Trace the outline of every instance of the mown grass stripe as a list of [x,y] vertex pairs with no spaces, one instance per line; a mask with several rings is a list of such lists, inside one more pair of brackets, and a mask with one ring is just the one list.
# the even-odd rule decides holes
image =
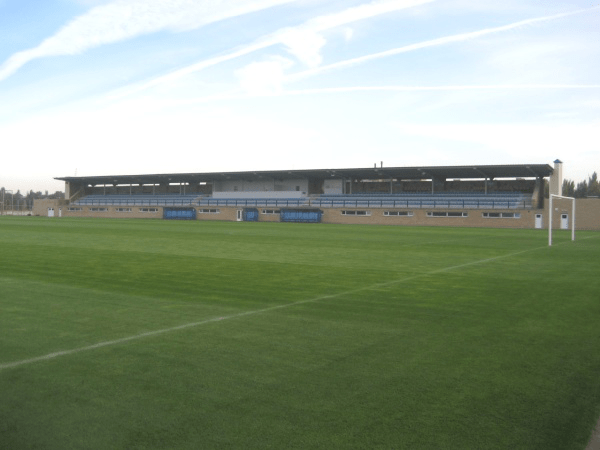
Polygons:
[[428,276],[459,269],[475,265],[487,263],[506,258],[541,249],[546,247],[537,247],[537,248],[525,250],[508,254],[448,267],[431,271],[425,273],[360,288],[333,294],[321,296],[314,298],[292,302],[226,316],[218,317],[168,328],[150,331],[118,339],[102,342],[79,348],[55,352],[41,356],[8,363],[0,364],[0,370],[8,369],[69,355],[133,341],[166,333],[186,329],[220,321],[238,318],[262,313],[303,304],[321,301],[327,299],[335,298],[397,284]]
[[[0,365],[51,355],[51,359],[0,371],[0,435],[6,448],[334,448],[533,448],[578,450],[584,448],[600,413],[600,337],[598,333],[600,278],[600,233],[582,231],[573,245],[570,236],[557,230],[557,246],[547,248],[547,230],[463,229],[459,228],[230,223],[24,218],[0,221]],[[68,357],[68,350],[91,349]]]

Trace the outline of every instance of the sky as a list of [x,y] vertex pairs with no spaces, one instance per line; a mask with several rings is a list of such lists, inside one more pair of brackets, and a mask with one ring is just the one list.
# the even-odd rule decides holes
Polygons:
[[64,190],[64,184],[53,177],[157,173],[306,169],[419,166],[548,163],[563,160],[563,176],[579,182],[600,169],[600,1],[575,0],[225,0],[0,0],[0,185],[15,192]]

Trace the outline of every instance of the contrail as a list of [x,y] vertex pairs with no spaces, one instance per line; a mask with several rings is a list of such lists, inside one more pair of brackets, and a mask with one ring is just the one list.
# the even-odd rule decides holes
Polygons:
[[0,65],[0,81],[9,77],[30,61],[43,57],[78,54],[96,47],[133,38],[137,36],[154,33],[164,30],[170,30],[175,32],[191,30],[216,22],[266,9],[295,1],[291,0],[229,0],[225,2],[216,2],[181,0],[132,0],[128,1],[115,1],[95,7],[75,18],[35,47],[15,53]]
[[[590,11],[599,7],[529,19],[498,27],[489,28],[479,31],[464,33],[426,41],[386,51],[360,57],[304,71],[285,77],[284,82],[289,83],[328,71],[344,68],[380,58],[454,42],[464,41],[488,34],[501,32],[531,24],[553,20]],[[113,100],[139,92],[163,83],[177,79],[181,77],[254,52],[277,44],[281,43],[281,35],[285,30],[277,32],[251,44],[221,56],[205,60],[143,83],[116,92],[108,99]],[[326,17],[313,19],[305,24],[292,29],[312,29],[316,31],[322,31],[331,27],[337,26],[388,11],[379,7],[368,14],[363,10],[363,16],[352,14],[347,11]],[[494,89],[491,87],[457,87],[439,88],[427,87],[421,88],[384,88],[380,90],[425,90]],[[572,88],[564,85],[540,85],[539,89],[565,89]],[[218,98],[238,98],[238,96],[223,95],[210,96],[208,100],[214,100]],[[301,92],[310,93],[317,93],[316,89],[306,91],[293,91],[288,95],[297,95]],[[375,87],[365,88],[347,88],[347,92],[353,90],[379,90]],[[407,3],[403,7],[413,6],[431,1],[426,0],[421,2]],[[284,92],[272,94],[275,96],[288,94]],[[336,92],[334,88],[326,92]],[[343,92],[343,88],[339,88],[338,92]],[[396,5],[396,9],[403,9]]]
[[109,96],[109,100],[113,100],[146,90],[160,84],[178,79],[184,76],[246,55],[278,44],[282,44],[290,33],[307,31],[316,33],[381,15],[390,12],[402,10],[432,2],[433,0],[392,0],[388,1],[372,2],[368,4],[349,8],[336,13],[315,17],[298,26],[281,29],[250,44],[239,47],[228,53],[193,64],[147,81],[118,90]]
[[374,60],[431,47],[434,47],[451,43],[465,41],[489,34],[497,33],[541,22],[550,21],[577,14],[590,11],[600,7],[595,7],[589,9],[581,10],[529,19],[502,26],[489,28],[477,31],[458,34],[430,40],[363,56],[342,61],[317,68],[306,70],[290,76],[286,77],[285,82],[291,82],[319,74],[325,72],[353,66]]

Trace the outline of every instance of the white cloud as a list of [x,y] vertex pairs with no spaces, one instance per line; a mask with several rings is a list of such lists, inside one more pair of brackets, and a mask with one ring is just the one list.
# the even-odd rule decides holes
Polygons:
[[236,75],[240,81],[241,86],[249,95],[269,95],[281,92],[285,69],[294,64],[291,60],[283,58],[272,58],[270,61],[254,62],[236,71]]
[[317,67],[322,61],[322,57],[320,53],[321,48],[326,44],[326,40],[319,34],[311,30],[306,30],[292,29],[281,36],[281,41],[286,47],[289,53],[293,55],[301,62],[305,64],[309,67]]
[[322,16],[310,20],[301,27],[303,28],[310,29],[317,32],[331,29],[362,20],[397,11],[421,5],[432,2],[434,0],[384,0],[382,1],[373,1],[369,3],[349,8],[341,12]]
[[[326,43],[326,39],[319,33],[352,23],[431,2],[432,0],[384,0],[380,1],[373,1],[369,3],[349,8],[339,12],[321,16],[312,19],[296,27],[280,30],[274,34],[278,42],[282,43],[287,47],[288,51],[309,67],[317,67],[323,61],[319,51]],[[346,36],[349,40],[348,31]]]
[[597,7],[584,10],[581,10],[524,20],[503,26],[488,28],[472,32],[467,32],[424,41],[413,44],[342,61],[317,68],[310,69],[299,73],[289,77],[287,81],[293,81],[313,76],[328,71],[351,67],[357,65],[383,58],[426,48],[439,46],[474,39],[489,34],[502,32],[537,23],[549,21],[584,12],[589,12]]
[[74,19],[52,36],[46,39],[38,47],[13,54],[0,67],[0,81],[15,73],[21,66],[34,59],[47,56],[73,55],[101,45],[117,42],[137,36],[163,30],[182,31],[193,29],[211,23],[293,1],[289,0],[220,0],[207,1],[185,0],[118,0],[111,3],[94,7],[88,12]]
[[196,63],[187,67],[180,69],[146,82],[124,88],[110,96],[111,99],[133,94],[153,87],[163,83],[172,82],[182,77],[239,57],[282,43],[291,36],[305,35],[312,34],[311,44],[306,46],[300,44],[292,45],[288,42],[288,48],[290,52],[310,66],[321,58],[316,49],[320,49],[324,43],[318,36],[321,32],[351,23],[394,11],[397,11],[432,2],[435,0],[382,0],[344,10],[338,13],[321,16],[310,20],[299,26],[285,28],[264,37],[248,45],[241,47],[230,53]]

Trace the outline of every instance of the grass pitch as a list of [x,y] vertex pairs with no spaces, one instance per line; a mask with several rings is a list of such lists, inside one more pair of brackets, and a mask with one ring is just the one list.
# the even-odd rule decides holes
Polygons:
[[600,414],[600,233],[580,232],[574,244],[567,232],[556,232],[553,248],[547,247],[547,231],[297,224],[63,219],[0,217],[0,449],[262,448],[330,448],[583,449]]

